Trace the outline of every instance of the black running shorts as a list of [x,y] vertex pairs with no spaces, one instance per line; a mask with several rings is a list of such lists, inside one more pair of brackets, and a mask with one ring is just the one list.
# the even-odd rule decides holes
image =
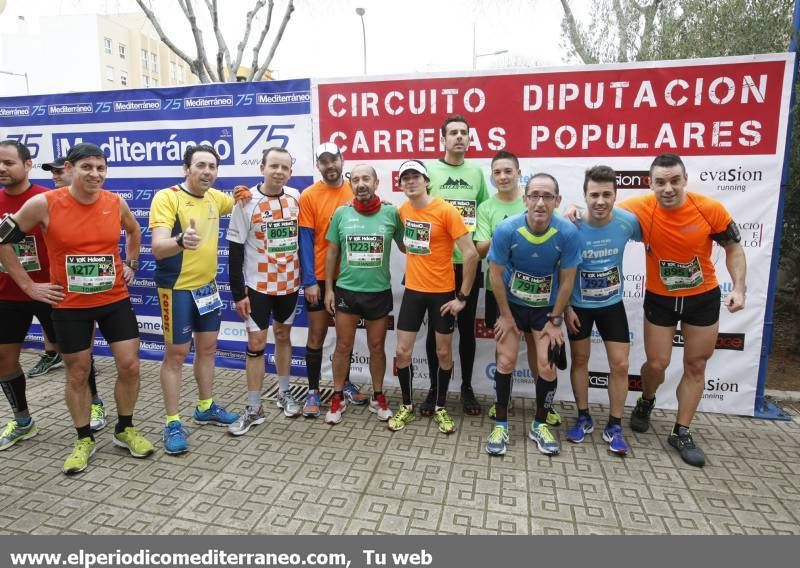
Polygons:
[[299,292],[283,295],[270,295],[259,292],[248,287],[247,292],[250,303],[250,318],[260,330],[267,330],[270,324],[270,315],[278,322],[289,325],[293,323]]
[[608,341],[624,343],[630,343],[630,335],[628,321],[624,303],[620,301],[609,306],[594,308],[586,308],[576,307],[572,308],[580,320],[580,328],[578,333],[574,335],[570,334],[568,339],[577,341],[589,338],[595,324],[603,341]]
[[90,349],[94,328],[96,323],[106,341],[110,344],[139,337],[138,324],[129,297],[108,305],[92,308],[53,308],[52,318],[61,353],[66,354],[74,353]]
[[55,342],[56,337],[52,322],[52,308],[48,303],[33,301],[13,301],[5,300],[0,302],[0,344],[19,344],[23,343],[28,332],[34,316],[39,321],[48,340]]
[[644,301],[644,310],[645,316],[649,322],[655,325],[669,327],[675,327],[679,321],[689,325],[704,327],[718,323],[721,303],[721,292],[718,287],[712,290],[697,295],[672,297],[659,295],[646,290]]
[[391,290],[387,290],[378,292],[355,292],[335,286],[335,308],[337,312],[341,312],[359,316],[365,320],[370,321],[381,319],[385,317],[393,311],[393,295]]
[[426,312],[428,316],[428,325],[441,334],[453,334],[456,319],[450,314],[443,316],[440,311],[441,307],[455,297],[455,291],[440,293],[428,293],[405,289],[398,318],[397,329],[403,331],[418,332],[422,325]]

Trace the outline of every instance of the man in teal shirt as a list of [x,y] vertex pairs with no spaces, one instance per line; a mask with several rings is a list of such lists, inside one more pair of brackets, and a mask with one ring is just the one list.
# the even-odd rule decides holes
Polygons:
[[[445,149],[445,157],[426,164],[430,180],[430,194],[434,197],[440,197],[458,209],[470,234],[474,236],[477,223],[477,210],[479,205],[490,198],[483,172],[479,166],[465,160],[465,155],[470,143],[469,125],[463,115],[454,115],[447,118],[441,128],[442,139]],[[466,307],[456,316],[459,333],[459,355],[461,366],[461,398],[465,413],[471,415],[480,415],[481,408],[474,395],[472,387],[472,377],[476,347],[474,330],[479,291],[482,278],[479,264],[472,289],[467,299]],[[431,390],[419,409],[423,416],[431,416],[435,410],[436,390],[436,380],[438,367],[433,329],[429,326],[426,344],[427,357],[431,381]],[[456,289],[460,289],[463,279],[463,258],[457,247],[452,255],[456,279]]]
[[[378,181],[376,172],[370,165],[358,164],[351,170],[350,181],[355,197],[351,204],[342,206],[335,211],[326,236],[328,243],[325,268],[326,282],[324,303],[328,312],[336,317],[336,345],[333,362],[334,394],[325,418],[328,424],[340,423],[347,404],[343,391],[349,368],[356,330],[360,319],[364,319],[370,353],[370,370],[374,393],[368,409],[381,421],[387,421],[393,415],[382,392],[383,381],[386,368],[385,341],[388,319],[393,307],[393,296],[391,288],[390,265],[391,243],[393,239],[403,253],[403,227],[395,206],[381,201],[377,195]],[[333,286],[339,260],[338,276]]]

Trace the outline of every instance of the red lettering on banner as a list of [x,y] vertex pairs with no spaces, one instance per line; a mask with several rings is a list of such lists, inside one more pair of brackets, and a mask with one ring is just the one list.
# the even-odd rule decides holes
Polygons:
[[469,157],[488,158],[501,148],[513,151],[521,157],[646,156],[671,150],[683,155],[747,155],[775,153],[777,145],[780,106],[785,67],[785,61],[769,61],[626,69],[608,69],[469,77],[407,79],[326,84],[319,84],[320,139],[338,143],[349,160],[403,159],[408,157],[433,158],[441,156],[439,127],[447,115],[462,114],[469,120],[472,139]]

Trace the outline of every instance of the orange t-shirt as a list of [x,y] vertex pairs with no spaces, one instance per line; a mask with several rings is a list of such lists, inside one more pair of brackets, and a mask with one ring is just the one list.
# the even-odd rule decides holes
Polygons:
[[306,188],[300,195],[299,202],[299,227],[304,228],[311,228],[314,232],[314,242],[315,274],[318,281],[325,281],[325,265],[328,243],[326,236],[334,213],[338,207],[350,203],[354,197],[350,182],[346,179],[340,188],[333,188],[319,181]]
[[450,292],[455,290],[455,274],[451,260],[456,240],[469,232],[457,208],[439,198],[434,198],[424,209],[415,209],[408,200],[398,210],[404,229],[404,242],[406,249],[407,267],[406,271],[405,288],[415,291],[433,293]]
[[619,206],[635,214],[639,220],[646,249],[646,289],[656,294],[675,297],[697,295],[718,287],[714,265],[711,259],[712,243],[710,235],[725,231],[733,218],[719,201],[700,194],[687,192],[686,202],[679,209],[666,209],[659,206],[654,194],[633,197],[621,202]]
[[102,189],[97,201],[89,205],[81,204],[71,196],[68,186],[44,193],[47,201],[49,220],[47,229],[44,233],[49,255],[51,282],[64,288],[65,298],[54,308],[90,308],[108,305],[128,297],[128,290],[123,278],[122,264],[119,252],[121,225],[120,196]]

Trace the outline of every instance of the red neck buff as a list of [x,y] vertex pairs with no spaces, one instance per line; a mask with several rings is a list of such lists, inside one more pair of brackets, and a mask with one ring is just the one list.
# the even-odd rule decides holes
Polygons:
[[372,215],[378,212],[382,204],[381,198],[374,194],[370,201],[364,203],[354,198],[352,204],[356,211],[360,214],[368,216]]

